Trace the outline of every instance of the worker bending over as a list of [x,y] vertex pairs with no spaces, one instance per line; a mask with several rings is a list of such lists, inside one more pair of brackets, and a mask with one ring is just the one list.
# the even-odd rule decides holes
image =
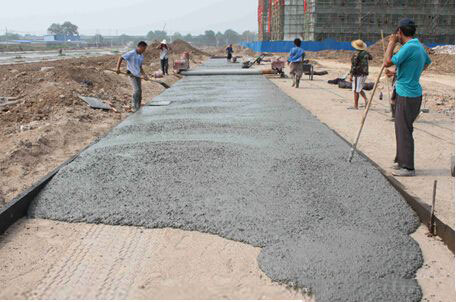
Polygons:
[[301,47],[302,43],[300,39],[298,38],[293,41],[295,42],[294,43],[295,47],[292,48],[290,52],[288,60],[288,64],[290,65],[290,74],[293,80],[292,88],[293,87],[299,88],[300,82],[301,79],[304,71],[304,68],[303,61],[305,57],[305,53],[303,49]]
[[[385,55],[384,66],[389,67],[395,65],[397,70],[396,91],[396,106],[395,123],[397,150],[393,175],[396,176],[415,176],[414,151],[413,124],[421,111],[422,97],[422,88],[420,84],[420,78],[422,73],[431,62],[429,57],[424,48],[417,38],[413,38],[416,32],[416,26],[413,20],[409,19],[402,19],[395,34],[391,35],[388,47]],[[393,52],[397,42],[403,45],[397,54],[393,56]]]
[[354,107],[350,107],[347,109],[352,109],[359,110],[359,100],[360,94],[363,98],[366,106],[367,106],[367,97],[364,91],[364,85],[366,81],[369,74],[369,60],[373,59],[371,55],[366,51],[367,47],[366,43],[361,40],[357,40],[352,42],[352,47],[358,51],[351,58],[352,65],[350,73],[350,82],[352,82],[352,86],[354,94]]
[[146,42],[142,41],[138,43],[137,48],[131,51],[126,53],[119,58],[117,65],[117,73],[120,74],[121,72],[121,65],[124,60],[127,62],[127,66],[128,70],[127,72],[131,79],[132,84],[134,91],[132,102],[132,111],[135,112],[140,109],[141,105],[142,97],[142,92],[141,75],[146,80],[148,80],[148,77],[145,73],[142,67],[144,60],[144,53],[148,46]]

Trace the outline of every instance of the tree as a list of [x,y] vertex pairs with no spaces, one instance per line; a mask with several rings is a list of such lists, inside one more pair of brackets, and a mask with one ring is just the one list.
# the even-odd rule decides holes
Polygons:
[[91,40],[92,43],[99,45],[99,44],[103,44],[104,40],[104,38],[101,34],[97,34],[93,36]]
[[227,44],[236,44],[240,42],[240,36],[236,31],[229,29],[227,30],[226,30],[224,35],[227,42]]
[[254,32],[248,31],[244,31],[241,36],[241,40],[245,42],[251,42],[257,40],[257,34]]
[[147,39],[150,41],[155,41],[153,40],[161,41],[168,38],[167,32],[166,31],[156,30],[154,31],[149,31],[149,33],[147,35]]
[[191,34],[187,34],[184,38],[185,41],[191,43],[194,41],[193,36]]
[[217,43],[216,35],[214,31],[210,30],[206,31],[205,32],[203,42],[204,44],[212,46],[215,46]]
[[54,23],[53,23],[48,29],[49,34],[57,35],[74,36],[79,36],[78,28],[79,27],[75,25],[68,21],[67,21],[62,24]]
[[175,32],[172,36],[172,40],[174,41],[179,40],[183,40],[184,38],[182,34],[178,32]]
[[78,28],[79,27],[75,25],[68,21],[67,21],[63,23],[61,27],[62,27],[63,33],[66,36],[79,36]]
[[62,35],[63,33],[63,29],[61,25],[57,23],[53,23],[48,29],[48,33],[50,34],[57,35]]
[[224,34],[220,33],[222,32],[217,32],[216,37],[217,43],[217,47],[218,47],[222,45],[226,44],[226,40]]

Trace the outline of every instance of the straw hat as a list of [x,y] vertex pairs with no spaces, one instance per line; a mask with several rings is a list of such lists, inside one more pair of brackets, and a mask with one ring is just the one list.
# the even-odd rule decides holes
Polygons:
[[367,48],[367,44],[361,40],[356,40],[351,43],[352,47],[358,50],[366,50]]
[[167,45],[167,40],[165,39],[160,43],[166,45]]

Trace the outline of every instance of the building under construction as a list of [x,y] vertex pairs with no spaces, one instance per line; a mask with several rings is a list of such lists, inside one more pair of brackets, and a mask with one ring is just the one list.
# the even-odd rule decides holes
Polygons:
[[382,30],[387,34],[392,33],[397,27],[399,20],[405,17],[412,18],[417,24],[419,37],[423,42],[433,44],[454,44],[455,32],[455,0],[449,0],[259,0],[258,16],[259,26],[259,40],[264,41],[283,41],[292,40],[297,37],[307,41],[321,41],[329,38],[338,41],[349,41],[360,38],[366,41],[374,42],[380,39]]

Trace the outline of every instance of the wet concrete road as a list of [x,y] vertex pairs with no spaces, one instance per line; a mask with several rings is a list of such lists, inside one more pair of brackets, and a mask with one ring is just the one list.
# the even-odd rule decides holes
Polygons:
[[[420,301],[421,291],[414,277],[423,260],[418,246],[409,235],[418,227],[418,220],[400,196],[368,162],[356,157],[353,164],[346,163],[350,148],[329,129],[263,77],[245,76],[186,77],[153,101],[173,101],[168,107],[146,107],[113,130],[108,136],[86,151],[74,162],[61,170],[34,202],[30,210],[30,216],[64,221],[143,226],[149,228],[169,227],[210,233],[263,248],[259,258],[261,269],[274,280],[303,288],[309,288],[316,294],[318,301]],[[240,68],[239,64],[227,66],[225,60],[210,60],[202,68]]]

